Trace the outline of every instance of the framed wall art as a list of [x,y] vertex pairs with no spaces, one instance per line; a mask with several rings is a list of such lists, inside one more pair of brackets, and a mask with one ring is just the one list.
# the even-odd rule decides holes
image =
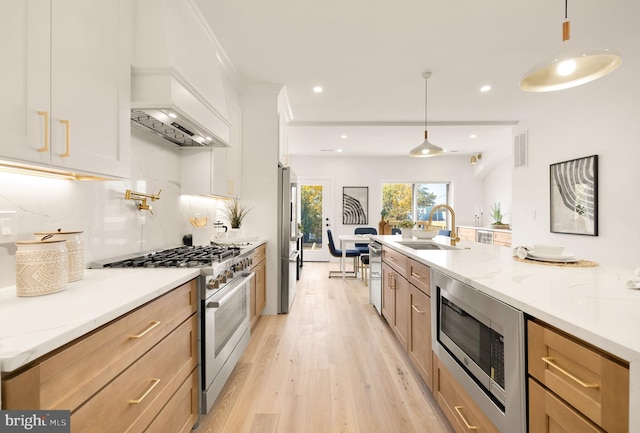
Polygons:
[[348,225],[364,225],[368,224],[368,187],[343,187],[343,224]]
[[598,235],[598,155],[590,156],[562,162],[550,165],[550,231],[556,233],[563,233],[596,236]]

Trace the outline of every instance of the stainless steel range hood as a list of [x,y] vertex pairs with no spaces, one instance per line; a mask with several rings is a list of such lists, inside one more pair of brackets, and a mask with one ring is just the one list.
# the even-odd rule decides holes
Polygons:
[[229,147],[230,122],[227,116],[227,104],[224,91],[223,72],[218,59],[220,48],[197,8],[191,0],[135,0],[135,46],[131,82],[131,124],[181,147],[199,147],[204,146]]

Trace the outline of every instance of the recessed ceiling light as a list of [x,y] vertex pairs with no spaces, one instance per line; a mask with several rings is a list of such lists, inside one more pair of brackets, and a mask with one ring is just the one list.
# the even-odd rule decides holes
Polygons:
[[489,85],[485,85],[480,88],[481,93],[482,92],[488,92],[491,88],[491,86]]
[[347,139],[347,135],[345,134],[343,134],[339,137],[342,139]]
[[177,119],[177,115],[175,113],[171,112],[170,113],[169,111],[168,116],[175,119],[176,117]]
[[337,149],[337,152],[342,152],[342,149]]
[[313,92],[316,93],[321,93],[323,92],[323,88],[320,86],[316,86],[313,88]]
[[472,139],[478,138],[477,137],[477,135],[476,134],[472,134],[468,137]]

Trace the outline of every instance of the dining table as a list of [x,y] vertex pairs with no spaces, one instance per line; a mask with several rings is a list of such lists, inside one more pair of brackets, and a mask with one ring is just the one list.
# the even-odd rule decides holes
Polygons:
[[[344,235],[338,235],[340,243],[340,247],[342,254],[340,260],[340,269],[344,280],[346,277],[346,251],[348,246],[352,244],[354,245],[357,243],[368,243],[371,235],[369,234],[348,234]],[[357,276],[357,268],[354,268],[354,272]]]

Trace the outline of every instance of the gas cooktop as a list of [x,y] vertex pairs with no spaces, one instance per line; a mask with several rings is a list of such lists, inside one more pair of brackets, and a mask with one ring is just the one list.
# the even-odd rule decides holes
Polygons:
[[194,267],[198,268],[209,267],[239,254],[241,248],[233,246],[226,246],[215,245],[211,246],[185,246],[149,252],[141,254],[133,254],[116,258],[100,260],[92,263],[90,268],[123,268],[146,267],[150,268],[163,267]]

